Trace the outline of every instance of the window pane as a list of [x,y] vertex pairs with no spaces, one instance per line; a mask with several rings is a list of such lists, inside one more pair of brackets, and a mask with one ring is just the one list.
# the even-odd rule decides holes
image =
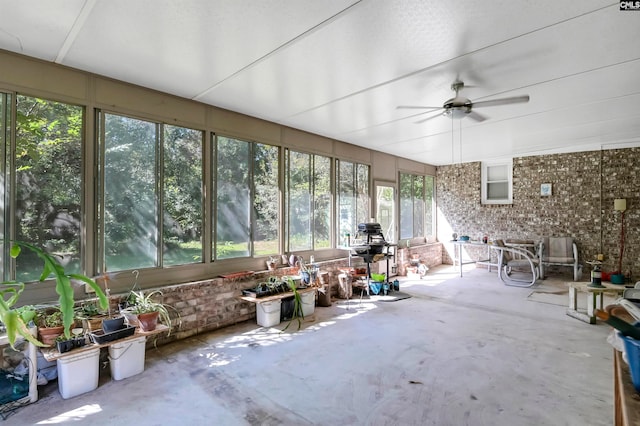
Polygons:
[[339,237],[338,241],[343,241],[347,233],[351,234],[352,239],[357,228],[356,218],[355,185],[354,164],[343,161],[338,161],[338,194],[339,200],[338,209]]
[[357,211],[355,229],[357,229],[357,224],[369,222],[371,216],[369,207],[370,205],[369,180],[369,166],[358,163],[357,168]]
[[495,183],[487,183],[487,199],[492,200],[501,200],[508,199],[508,182],[499,182]]
[[331,162],[330,158],[316,155],[314,157],[314,178],[313,176],[314,185],[314,249],[330,248],[331,210],[331,191],[330,187],[331,177]]
[[380,224],[386,241],[391,242],[396,242],[395,231],[395,201],[394,192],[395,188],[392,186],[380,185],[376,185],[376,206],[377,204],[376,219]]
[[[80,248],[82,173],[82,136],[83,108],[76,106],[25,96],[17,96],[17,116],[15,169],[16,177],[16,239],[31,243],[59,256],[61,262],[68,272],[80,272]],[[34,254],[27,251],[17,259],[17,279],[26,281],[38,279],[41,272],[41,263]]]
[[338,218],[339,222],[338,227],[338,241],[344,242],[346,233],[351,234],[352,238],[356,232],[358,223],[369,222],[370,214],[369,205],[370,201],[369,186],[369,166],[361,164],[357,164],[344,161],[338,161]]
[[249,256],[250,232],[250,213],[251,209],[250,200],[249,174],[250,158],[250,143],[243,141],[218,136],[216,145],[217,149],[216,195],[217,199],[215,247],[216,258],[220,259]]
[[426,176],[405,174],[401,173],[400,176],[400,239],[417,238],[433,235],[433,202],[434,180],[432,176]]
[[157,186],[156,148],[157,144],[157,124],[131,118],[109,114],[105,114],[104,167],[104,255],[105,261],[104,270],[113,271],[157,266]]
[[434,176],[425,176],[425,222],[424,226],[425,236],[431,236],[435,234],[434,225],[434,214],[433,203],[434,195],[433,197],[434,189]]
[[202,179],[202,145],[203,135],[200,131],[174,126],[164,125],[164,140],[163,213],[163,265],[174,265],[203,262],[202,232],[203,224],[202,220],[203,208]]
[[405,239],[413,237],[413,216],[414,212],[413,205],[413,180],[411,175],[401,173],[400,176],[400,239]]
[[413,218],[413,237],[419,237],[424,236],[424,176],[413,176],[413,211],[414,209]]
[[311,155],[293,151],[289,151],[289,171],[288,187],[289,247],[289,251],[304,250],[308,250],[312,248],[311,239],[312,235],[311,222]]
[[278,159],[279,151],[278,147],[262,144],[255,144],[254,179],[254,215],[255,219],[254,240],[254,254],[259,256],[277,254],[279,250],[278,225],[279,209],[278,174]]
[[487,181],[503,181],[508,179],[508,169],[506,165],[498,165],[494,166],[487,166]]
[[[12,98],[10,94],[0,93],[0,159],[0,176],[0,236],[4,241],[7,236],[5,233],[5,207],[8,202],[8,195],[5,184],[8,178],[10,168],[8,159],[6,157],[6,153],[9,146],[11,127],[12,129],[10,110],[11,112]],[[3,254],[0,258],[0,271],[3,273],[1,277],[3,281],[7,281],[13,278],[9,269],[10,261],[8,250],[3,250]]]

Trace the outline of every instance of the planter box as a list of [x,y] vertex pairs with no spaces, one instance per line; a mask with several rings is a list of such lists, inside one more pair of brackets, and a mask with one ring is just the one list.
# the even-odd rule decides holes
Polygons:
[[90,333],[91,340],[97,344],[102,344],[106,343],[123,338],[128,337],[133,335],[135,331],[135,327],[130,326],[126,326],[125,328],[118,330],[112,332],[106,333],[102,330],[98,330],[94,332]]

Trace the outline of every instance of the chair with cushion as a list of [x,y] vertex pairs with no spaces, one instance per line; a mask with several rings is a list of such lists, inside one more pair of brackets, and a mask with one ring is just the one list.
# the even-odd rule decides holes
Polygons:
[[541,252],[541,268],[540,275],[543,280],[545,278],[544,267],[549,266],[567,266],[573,268],[573,277],[574,281],[579,281],[581,274],[581,268],[578,262],[578,251],[577,246],[572,237],[544,237],[541,243],[540,254]]
[[[507,246],[502,239],[498,239],[493,242],[491,248],[498,251],[498,276],[505,285],[524,287],[532,287],[540,276],[539,259],[529,250],[522,248]],[[524,277],[519,276],[524,275]]]

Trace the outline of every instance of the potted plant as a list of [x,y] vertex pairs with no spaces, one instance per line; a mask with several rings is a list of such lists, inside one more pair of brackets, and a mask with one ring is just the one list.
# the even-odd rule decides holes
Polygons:
[[[10,250],[10,257],[17,258],[23,249],[29,250],[36,254],[43,262],[43,270],[38,281],[43,281],[53,276],[56,284],[55,288],[59,298],[59,310],[62,316],[63,333],[66,337],[71,338],[71,330],[75,320],[75,306],[74,291],[71,280],[78,280],[90,286],[95,291],[100,306],[104,309],[108,309],[108,298],[95,281],[85,275],[77,274],[68,274],[56,258],[40,248],[28,243],[15,241]],[[31,335],[29,328],[17,306],[18,301],[25,287],[24,283],[16,281],[8,281],[0,284],[0,320],[5,326],[8,340],[13,348],[18,334],[37,346],[44,345]]]
[[101,308],[98,300],[88,300],[81,303],[76,309],[76,317],[82,321],[83,328],[87,332],[96,331],[102,327],[102,321],[108,318],[108,313]]
[[158,290],[152,291],[145,294],[142,290],[136,291],[132,290],[127,297],[126,307],[121,309],[121,311],[131,326],[136,322],[141,330],[146,332],[155,330],[158,320],[160,321],[171,329],[172,321],[169,313],[169,309],[173,309],[172,307],[157,300],[162,297],[162,292]]
[[306,264],[303,258],[302,257],[298,257],[296,263],[298,265],[301,278],[301,282],[304,284],[309,284],[311,281],[311,270]]
[[275,270],[277,266],[277,262],[276,257],[272,256],[270,256],[268,260],[266,262],[267,267],[269,271]]
[[294,281],[289,277],[287,283],[290,289],[293,293],[293,309],[291,318],[286,326],[282,331],[283,332],[288,329],[288,328],[294,320],[298,322],[298,331],[301,327],[302,321],[304,318],[301,295],[298,291]]
[[[49,346],[60,340],[59,336],[63,335],[64,328],[63,319],[63,313],[58,308],[52,307],[46,307],[48,308],[43,308],[37,311],[35,321],[38,328],[38,337],[44,345]],[[66,339],[69,340],[71,336],[67,336]]]

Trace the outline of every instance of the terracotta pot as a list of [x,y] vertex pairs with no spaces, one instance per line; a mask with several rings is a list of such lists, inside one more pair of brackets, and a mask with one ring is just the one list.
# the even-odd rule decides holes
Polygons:
[[147,332],[155,330],[158,322],[159,312],[154,312],[146,313],[142,314],[138,314],[138,319],[139,325],[141,330]]
[[58,327],[38,327],[38,337],[41,342],[46,345],[51,346],[55,344],[56,338],[62,334],[64,329],[63,325]]

